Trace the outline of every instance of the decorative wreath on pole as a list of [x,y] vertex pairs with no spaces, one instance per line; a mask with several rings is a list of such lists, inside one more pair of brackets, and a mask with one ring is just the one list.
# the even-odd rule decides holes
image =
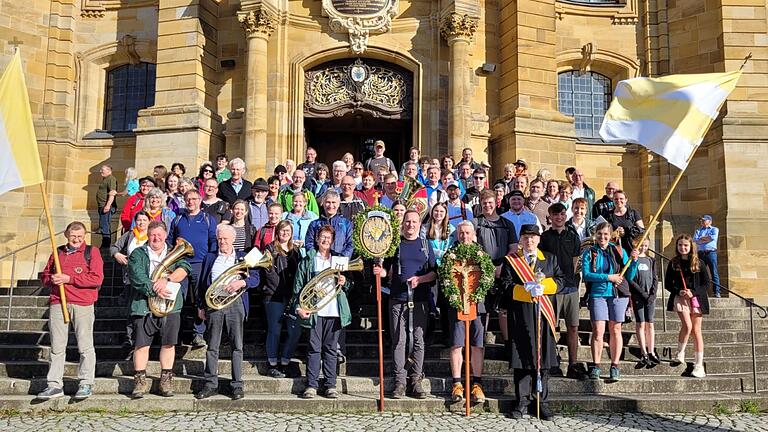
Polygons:
[[459,243],[450,248],[442,258],[441,264],[438,271],[441,289],[442,289],[450,305],[460,311],[463,307],[461,292],[455,281],[452,273],[455,267],[463,263],[470,263],[480,267],[481,274],[478,286],[470,296],[470,300],[476,304],[483,301],[487,293],[493,286],[495,279],[495,267],[489,255],[476,243],[469,244]]
[[373,207],[357,214],[354,219],[353,243],[355,251],[361,256],[368,259],[381,258],[385,258],[393,256],[400,242],[400,227],[399,222],[392,211],[387,208],[377,204]]

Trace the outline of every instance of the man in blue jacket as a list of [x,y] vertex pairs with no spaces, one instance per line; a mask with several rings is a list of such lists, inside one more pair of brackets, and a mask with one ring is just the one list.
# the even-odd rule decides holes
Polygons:
[[[232,399],[236,400],[244,398],[242,374],[243,350],[243,326],[249,307],[248,293],[244,293],[231,303],[220,310],[206,309],[205,299],[208,288],[215,280],[245,256],[245,252],[236,252],[233,247],[236,232],[232,226],[227,224],[219,224],[216,230],[218,253],[208,253],[203,261],[197,299],[198,317],[202,320],[207,320],[209,326],[205,370],[204,374],[206,381],[205,388],[194,396],[199,400],[218,394],[218,369],[219,349],[223,329],[226,324],[229,339],[232,347],[232,370],[231,393]],[[233,279],[222,288],[228,293],[232,294],[241,290],[247,290],[258,286],[260,281],[258,269],[252,267],[247,273],[247,278]]]
[[340,196],[335,190],[328,190],[323,197],[323,204],[324,214],[314,221],[310,223],[307,233],[305,247],[309,251],[315,247],[315,236],[320,227],[325,225],[329,225],[333,227],[335,232],[335,238],[331,250],[336,254],[347,257],[351,257],[353,252],[353,243],[352,238],[353,226],[352,222],[338,213],[340,202]]

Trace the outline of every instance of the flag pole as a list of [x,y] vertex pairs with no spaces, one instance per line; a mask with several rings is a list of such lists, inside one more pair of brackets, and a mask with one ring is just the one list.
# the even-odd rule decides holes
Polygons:
[[[52,255],[54,262],[56,274],[61,274],[61,265],[59,259],[53,225],[50,211],[44,182],[40,184],[43,205],[47,221],[47,225],[49,230],[52,249]],[[62,310],[64,324],[68,324],[70,321],[68,310],[64,284],[58,284],[60,304]]]

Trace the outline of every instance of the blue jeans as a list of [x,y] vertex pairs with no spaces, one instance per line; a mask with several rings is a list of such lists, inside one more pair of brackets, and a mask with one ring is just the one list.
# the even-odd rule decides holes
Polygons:
[[285,308],[285,303],[274,301],[265,301],[264,304],[267,320],[266,350],[268,362],[272,365],[277,364],[279,352],[279,347],[281,331],[284,323],[286,325],[287,335],[287,339],[283,347],[282,356],[280,359],[282,364],[288,364],[298,344],[301,333],[301,328],[296,319],[289,317],[283,317],[283,312]]
[[98,208],[99,216],[99,231],[103,238],[111,238],[111,219],[116,210],[115,207],[110,207],[109,211],[105,213],[102,208]]
[[[201,261],[192,262],[188,261],[191,268],[191,273],[181,282],[182,298],[186,299],[188,293],[191,293],[190,300],[196,300],[199,298],[204,298],[207,287],[199,287],[199,279],[202,265]],[[194,335],[203,335],[206,330],[206,323],[197,316],[197,305],[193,302],[195,314],[194,318],[193,331]],[[205,302],[203,302],[203,306],[205,306]]]
[[714,294],[716,295],[720,295],[720,280],[718,272],[718,266],[717,251],[699,251],[698,253],[699,257],[706,265],[709,268],[712,278]]

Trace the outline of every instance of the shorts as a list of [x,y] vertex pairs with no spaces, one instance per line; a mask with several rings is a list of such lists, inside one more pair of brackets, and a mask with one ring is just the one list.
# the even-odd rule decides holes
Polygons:
[[176,345],[178,341],[178,337],[181,323],[180,313],[172,313],[163,318],[158,318],[151,314],[143,316],[133,316],[134,338],[134,347],[139,348],[152,345],[153,340],[156,335],[160,334],[161,345]]
[[654,321],[655,307],[655,297],[651,297],[647,302],[641,299],[637,300],[633,299],[632,303],[634,314],[635,320],[638,322],[647,322],[651,323]]
[[593,321],[611,321],[623,323],[625,319],[625,315],[629,301],[629,297],[594,297],[589,299],[588,305],[590,313],[590,319]]
[[[451,335],[450,342],[453,347],[465,347],[465,322],[458,320],[456,313],[452,308],[447,312],[449,317],[449,328]],[[485,331],[483,323],[484,321],[484,314],[478,313],[476,318],[470,322],[470,346],[484,348],[484,335]]]
[[579,317],[580,301],[578,290],[567,294],[556,294],[556,316],[563,319],[565,321],[565,325],[569,327],[578,327],[580,319]]

